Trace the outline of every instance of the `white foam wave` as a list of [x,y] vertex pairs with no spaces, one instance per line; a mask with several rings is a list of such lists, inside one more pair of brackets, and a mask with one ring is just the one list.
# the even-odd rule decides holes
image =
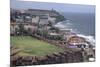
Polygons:
[[89,35],[90,36],[87,36],[82,34],[78,34],[76,35],[82,37],[86,39],[86,41],[90,42],[94,47],[95,45],[95,41],[94,37]]
[[70,20],[66,20],[66,21],[59,22],[55,25],[53,26],[60,28],[64,28],[71,29],[72,28],[72,24],[68,21]]
[[60,28],[64,28],[66,27],[62,24],[59,23],[53,26]]
[[[70,29],[71,30],[72,29],[72,31],[76,33],[78,37],[79,36],[84,38],[94,46],[95,46],[95,40],[93,36],[89,35],[89,36],[82,34],[77,34],[80,32],[76,30],[78,29],[73,29],[72,28],[73,24],[68,21],[70,20],[66,21],[63,21],[56,24],[55,27],[61,28]],[[66,23],[65,24],[65,22],[66,22]]]

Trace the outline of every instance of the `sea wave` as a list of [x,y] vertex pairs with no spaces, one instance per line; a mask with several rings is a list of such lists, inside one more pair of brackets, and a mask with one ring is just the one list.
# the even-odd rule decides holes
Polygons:
[[76,28],[73,28],[74,25],[71,23],[70,22],[72,21],[68,20],[63,21],[59,22],[55,25],[54,26],[59,28],[62,29],[60,28],[69,29],[76,33],[80,33],[79,32]]
[[59,28],[71,28],[73,24],[70,23],[70,20],[65,20],[67,21],[62,21],[57,23],[55,26]]
[[89,42],[94,46],[95,46],[95,41],[94,36],[88,35],[89,36],[82,34],[78,34],[76,35],[84,38],[85,38],[85,40]]
[[70,20],[66,20],[66,21],[59,22],[55,25],[53,26],[60,28],[61,29],[62,28],[69,29],[76,33],[78,37],[79,36],[84,38],[94,46],[95,44],[95,36],[87,35],[84,34],[79,31],[75,28],[73,30],[73,25],[74,24],[70,23]]

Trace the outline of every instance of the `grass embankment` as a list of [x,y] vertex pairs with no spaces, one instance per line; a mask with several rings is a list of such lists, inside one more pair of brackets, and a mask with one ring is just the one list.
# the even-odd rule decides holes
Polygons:
[[16,55],[27,56],[43,56],[49,54],[51,54],[55,52],[61,52],[65,51],[61,48],[50,44],[41,40],[39,40],[35,38],[28,36],[11,36],[11,45],[20,49],[22,50]]

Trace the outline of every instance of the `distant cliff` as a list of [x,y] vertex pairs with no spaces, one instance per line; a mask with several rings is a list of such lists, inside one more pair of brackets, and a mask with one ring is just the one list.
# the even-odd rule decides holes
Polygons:
[[53,10],[51,11],[57,14],[56,18],[56,22],[58,22],[66,20],[66,18],[61,14],[55,10]]

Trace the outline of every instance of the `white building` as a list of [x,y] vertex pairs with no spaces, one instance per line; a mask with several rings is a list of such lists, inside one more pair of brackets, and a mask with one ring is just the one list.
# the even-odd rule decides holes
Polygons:
[[38,23],[39,21],[39,16],[34,17],[32,19],[32,23]]

